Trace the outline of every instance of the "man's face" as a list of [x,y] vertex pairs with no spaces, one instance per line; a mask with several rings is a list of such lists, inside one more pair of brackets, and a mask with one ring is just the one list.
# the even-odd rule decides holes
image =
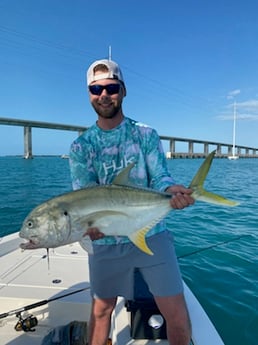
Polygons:
[[[123,85],[119,81],[112,79],[101,79],[91,84],[89,88],[90,101],[93,107],[98,115],[103,118],[110,119],[115,117],[121,110],[122,102],[125,95],[125,91]],[[101,87],[107,87],[107,89],[103,88]],[[97,92],[99,94],[93,94]],[[92,86],[92,91],[90,90]]]

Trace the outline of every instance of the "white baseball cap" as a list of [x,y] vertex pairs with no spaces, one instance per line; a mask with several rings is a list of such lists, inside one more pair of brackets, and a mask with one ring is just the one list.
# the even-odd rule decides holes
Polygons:
[[[101,79],[115,79],[121,81],[123,84],[124,82],[122,74],[122,73],[118,65],[118,64],[111,60],[104,59],[102,60],[98,60],[91,64],[87,72],[87,85],[90,85],[92,82],[97,81]],[[96,66],[101,65],[101,64],[106,66],[108,70],[109,71],[105,72],[95,75],[95,71],[94,70]]]

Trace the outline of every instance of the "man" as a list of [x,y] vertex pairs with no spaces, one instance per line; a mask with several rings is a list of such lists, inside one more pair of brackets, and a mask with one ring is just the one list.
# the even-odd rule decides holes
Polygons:
[[[90,101],[97,114],[97,122],[72,143],[70,154],[70,164],[73,188],[78,189],[96,184],[110,184],[120,171],[132,162],[136,163],[130,174],[130,182],[138,186],[150,188],[171,193],[171,208],[181,209],[195,203],[191,195],[191,190],[175,184],[169,173],[160,139],[156,131],[129,118],[123,114],[122,105],[123,100],[126,95],[126,89],[121,70],[115,62],[108,60],[100,60],[93,63],[89,68],[87,74],[87,82]],[[162,221],[147,233],[147,244],[154,253],[152,257],[142,252],[125,237],[105,237],[98,229],[92,228],[86,229],[93,242],[94,253],[89,256],[89,262],[91,289],[93,299],[89,335],[89,345],[106,345],[110,329],[111,315],[116,303],[117,296],[122,296],[128,299],[133,299],[133,280],[135,268],[139,269],[160,310],[166,321],[168,341],[172,345],[188,345],[190,341],[191,327],[187,309],[183,294],[183,286],[171,235],[166,228],[166,223]]]

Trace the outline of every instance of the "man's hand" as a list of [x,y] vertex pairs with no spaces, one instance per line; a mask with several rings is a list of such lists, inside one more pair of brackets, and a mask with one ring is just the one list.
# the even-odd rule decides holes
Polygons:
[[104,237],[106,235],[100,231],[99,230],[99,229],[95,227],[90,227],[92,228],[88,228],[84,235],[85,236],[89,236],[92,241],[97,240]]
[[175,209],[182,209],[191,205],[194,204],[195,200],[191,197],[191,195],[193,191],[189,188],[185,188],[184,186],[180,185],[175,185],[166,189],[166,193],[167,192],[172,194],[172,197],[170,201],[171,207]]

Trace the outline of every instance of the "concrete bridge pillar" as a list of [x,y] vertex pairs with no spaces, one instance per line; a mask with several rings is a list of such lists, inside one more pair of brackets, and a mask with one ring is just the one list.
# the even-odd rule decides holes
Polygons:
[[175,140],[174,139],[170,139],[169,143],[170,147],[170,151],[171,153],[175,153]]
[[221,145],[219,144],[218,143],[217,148],[216,150],[218,155],[220,156],[221,154]]
[[32,151],[32,128],[28,126],[27,126],[25,127],[24,128],[24,157],[25,159],[29,159],[33,158]]
[[204,143],[204,154],[207,155],[209,154],[209,144],[208,143]]
[[194,144],[193,141],[189,141],[188,144],[188,150],[189,154],[193,154],[193,148]]

